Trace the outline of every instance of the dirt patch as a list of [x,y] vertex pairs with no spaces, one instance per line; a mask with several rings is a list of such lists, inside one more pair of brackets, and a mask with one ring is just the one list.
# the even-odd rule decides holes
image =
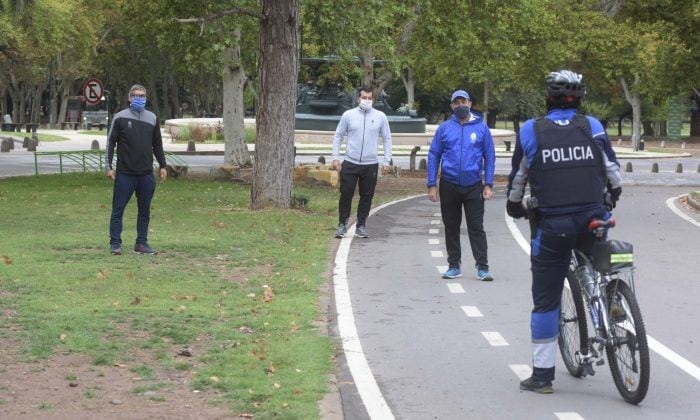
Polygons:
[[[0,354],[0,418],[13,419],[26,419],[49,418],[54,420],[71,419],[222,419],[239,418],[230,413],[226,405],[221,403],[215,390],[193,391],[189,386],[198,365],[197,357],[205,348],[204,344],[185,349],[173,349],[173,355],[176,362],[188,363],[195,367],[188,370],[166,369],[158,368],[159,364],[148,351],[137,350],[130,365],[95,366],[88,356],[68,352],[55,355],[48,359],[35,362],[22,362],[19,356],[18,343],[3,338],[3,350]],[[154,368],[147,379],[139,377],[132,369],[144,365]]]

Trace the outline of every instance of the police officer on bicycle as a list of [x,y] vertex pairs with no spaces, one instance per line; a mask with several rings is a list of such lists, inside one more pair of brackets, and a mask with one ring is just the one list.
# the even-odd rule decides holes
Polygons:
[[608,206],[614,206],[621,193],[620,167],[603,126],[596,118],[576,113],[587,91],[581,75],[569,70],[550,72],[546,79],[546,104],[548,112],[546,116],[526,121],[521,128],[515,146],[508,186],[507,214],[514,218],[529,217],[522,204],[527,182],[530,186],[532,214],[531,259],[533,308],[531,314],[531,334],[533,357],[533,376],[520,382],[520,389],[546,394],[552,393],[559,326],[559,308],[565,276],[568,272],[572,248],[589,251],[594,239],[587,227],[590,218],[608,218]]

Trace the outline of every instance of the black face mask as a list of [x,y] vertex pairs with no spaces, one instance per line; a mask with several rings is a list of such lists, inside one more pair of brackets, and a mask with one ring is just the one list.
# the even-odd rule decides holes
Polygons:
[[456,117],[461,120],[465,119],[469,114],[470,112],[470,107],[465,105],[461,105],[453,109],[453,112]]

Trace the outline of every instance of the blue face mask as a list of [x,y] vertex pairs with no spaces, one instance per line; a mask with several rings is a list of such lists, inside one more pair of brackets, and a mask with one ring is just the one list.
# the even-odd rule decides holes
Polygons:
[[132,97],[130,105],[130,108],[135,111],[139,112],[144,110],[145,108],[146,102],[146,98],[134,97]]
[[454,114],[457,118],[461,120],[466,119],[470,112],[470,107],[468,106],[462,105],[457,107],[453,110]]

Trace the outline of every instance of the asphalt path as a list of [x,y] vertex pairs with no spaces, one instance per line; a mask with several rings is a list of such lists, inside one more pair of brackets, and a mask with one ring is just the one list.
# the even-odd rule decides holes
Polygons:
[[[336,260],[335,281],[339,331],[345,350],[345,367],[340,379],[345,419],[386,418],[413,419],[499,419],[503,418],[544,419],[640,418],[644,419],[699,418],[700,410],[694,403],[700,390],[700,356],[697,299],[700,294],[697,255],[700,244],[700,216],[692,214],[693,222],[680,217],[667,204],[668,199],[686,193],[686,188],[673,186],[627,185],[615,214],[618,224],[610,236],[634,243],[637,294],[650,338],[651,356],[651,384],[647,397],[639,407],[624,403],[614,386],[607,364],[598,368],[595,376],[577,380],[569,375],[558,356],[554,395],[542,395],[519,391],[517,382],[529,375],[530,357],[529,313],[531,309],[529,257],[516,239],[520,232],[527,238],[528,227],[522,220],[514,224],[505,214],[505,194],[502,187],[487,205],[485,225],[489,241],[489,256],[494,282],[476,281],[466,230],[463,226],[463,278],[444,281],[439,273],[447,267],[439,205],[421,196],[376,209],[367,224],[371,239],[349,238],[342,239]],[[342,325],[352,321],[353,328]]]

